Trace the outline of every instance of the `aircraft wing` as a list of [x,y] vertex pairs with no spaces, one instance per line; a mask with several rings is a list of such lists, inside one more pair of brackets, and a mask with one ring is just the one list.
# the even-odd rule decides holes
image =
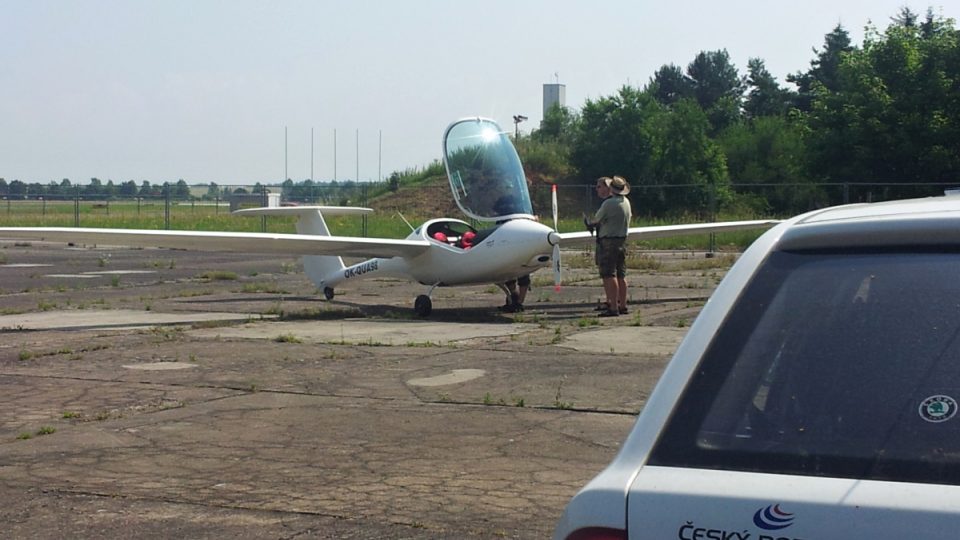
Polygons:
[[[628,228],[628,240],[641,240],[697,234],[703,234],[767,228],[777,224],[779,220],[753,220],[749,221],[740,221],[654,226]],[[595,241],[595,237],[588,231],[559,233],[562,246],[569,246],[587,244]]]
[[218,251],[296,255],[330,255],[389,258],[394,257],[413,257],[427,250],[430,244],[424,240],[414,240],[269,233],[213,232],[174,230],[150,230],[54,227],[18,228],[0,228],[0,238],[106,245],[141,247],[156,247],[206,251]]

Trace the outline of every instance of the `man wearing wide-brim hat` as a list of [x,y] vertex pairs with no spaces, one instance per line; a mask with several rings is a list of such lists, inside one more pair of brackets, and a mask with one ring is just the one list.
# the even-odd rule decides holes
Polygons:
[[629,313],[626,305],[627,293],[627,285],[625,280],[626,266],[626,237],[632,215],[630,201],[626,196],[630,191],[630,187],[624,178],[617,176],[611,177],[602,177],[597,180],[597,194],[604,200],[590,224],[596,228],[597,239],[596,260],[607,300],[607,308],[600,313],[600,317],[611,317]]

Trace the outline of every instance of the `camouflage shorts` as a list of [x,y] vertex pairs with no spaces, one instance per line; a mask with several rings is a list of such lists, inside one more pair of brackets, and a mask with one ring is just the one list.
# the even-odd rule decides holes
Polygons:
[[597,241],[595,260],[598,267],[600,277],[618,277],[623,278],[626,274],[626,257],[625,238],[602,238]]

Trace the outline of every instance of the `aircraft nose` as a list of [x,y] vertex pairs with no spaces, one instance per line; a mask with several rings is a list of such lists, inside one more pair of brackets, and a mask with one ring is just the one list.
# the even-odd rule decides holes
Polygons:
[[549,244],[552,246],[556,245],[560,243],[560,235],[555,231],[550,231],[547,238]]

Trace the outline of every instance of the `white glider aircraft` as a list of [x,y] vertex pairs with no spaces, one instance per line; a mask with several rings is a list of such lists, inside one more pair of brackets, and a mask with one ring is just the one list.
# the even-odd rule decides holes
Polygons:
[[[460,209],[474,221],[490,223],[490,228],[478,230],[463,220],[446,218],[432,219],[415,229],[404,239],[332,236],[323,216],[370,213],[370,208],[313,206],[255,208],[235,211],[245,215],[297,215],[296,234],[81,228],[0,228],[0,238],[44,240],[77,243],[173,248],[208,251],[251,252],[302,255],[305,272],[329,300],[334,297],[336,287],[347,281],[373,277],[398,277],[413,280],[429,288],[415,299],[414,308],[418,316],[428,316],[433,308],[430,295],[437,286],[498,284],[552,265],[557,286],[560,282],[560,247],[594,242],[590,231],[560,233],[535,219],[521,162],[507,134],[491,119],[471,118],[456,121],[447,128],[443,141],[445,165],[453,195]],[[629,228],[630,240],[764,228],[777,223],[772,220],[745,221]],[[372,258],[346,267],[341,256]],[[553,202],[554,228],[557,220],[556,190],[554,185]]]

